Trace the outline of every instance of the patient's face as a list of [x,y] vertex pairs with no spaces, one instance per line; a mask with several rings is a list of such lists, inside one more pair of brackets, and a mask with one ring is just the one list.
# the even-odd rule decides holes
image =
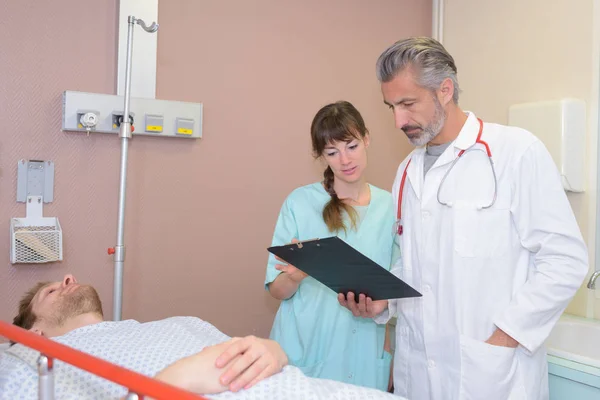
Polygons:
[[63,281],[51,283],[41,288],[36,294],[32,300],[32,311],[37,317],[40,324],[47,327],[60,327],[69,319],[87,313],[97,313],[102,315],[102,308],[100,299],[95,289],[89,285],[80,285],[72,275],[65,275]]

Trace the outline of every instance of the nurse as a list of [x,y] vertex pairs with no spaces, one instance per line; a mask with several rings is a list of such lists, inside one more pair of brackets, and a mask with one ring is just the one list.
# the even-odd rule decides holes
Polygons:
[[[370,137],[362,117],[352,104],[341,101],[326,106],[319,110],[312,122],[311,133],[313,153],[327,164],[322,181],[297,188],[286,199],[279,214],[272,242],[273,246],[288,244],[294,239],[302,241],[336,235],[387,270],[391,267],[394,242],[393,229],[395,221],[392,194],[368,183],[365,174]],[[288,356],[290,364],[297,366],[308,376],[335,380],[363,386],[387,390],[390,373],[391,356],[384,348],[387,327],[378,325],[371,320],[353,316],[349,310],[340,306],[335,292],[291,265],[282,265],[270,254],[266,272],[265,287],[275,299],[282,300],[273,325],[270,337],[280,344]]]

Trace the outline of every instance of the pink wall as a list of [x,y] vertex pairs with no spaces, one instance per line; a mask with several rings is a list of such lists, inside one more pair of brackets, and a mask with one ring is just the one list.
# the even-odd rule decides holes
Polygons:
[[[282,201],[292,188],[321,178],[322,167],[310,154],[309,126],[313,115],[325,103],[342,99],[350,100],[361,111],[372,134],[369,174],[372,183],[390,190],[397,165],[411,147],[394,128],[392,118],[382,102],[374,71],[375,58],[389,43],[408,35],[427,35],[431,28],[431,2],[383,0],[373,3],[357,0],[308,0],[292,2],[269,0],[246,2],[171,0],[159,3],[159,18],[157,98],[204,102],[204,139],[194,141],[135,137],[131,142],[127,198],[124,318],[148,320],[174,315],[195,315],[210,321],[229,334],[268,334],[277,303],[263,291],[264,269],[274,224]],[[6,131],[0,137],[0,217],[7,225],[0,232],[0,252],[5,255],[6,268],[0,269],[0,319],[11,319],[20,294],[38,279],[55,279],[68,271],[97,285],[108,319],[112,313],[113,258],[105,253],[116,241],[119,146],[116,136],[99,135],[87,137],[60,131],[62,90],[114,93],[117,11],[116,2],[62,0],[49,4],[10,2],[0,29],[0,42],[4,53],[0,61],[0,124]],[[59,217],[65,233],[65,260],[60,264],[40,266],[12,266],[8,261],[8,218],[25,214],[24,205],[15,202],[17,160],[23,158],[49,159],[56,162],[55,202],[44,209],[45,215]],[[79,23],[77,17],[82,12],[93,13],[95,17]]]

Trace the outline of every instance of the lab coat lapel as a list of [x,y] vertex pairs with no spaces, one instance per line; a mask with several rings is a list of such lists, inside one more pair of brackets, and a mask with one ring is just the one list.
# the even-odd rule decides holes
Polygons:
[[407,173],[408,180],[418,200],[421,200],[421,196],[423,184],[423,170],[424,156],[425,148],[416,148],[413,152],[410,165],[408,166]]
[[472,112],[468,112],[468,117],[459,134],[454,143],[454,147],[457,155],[461,150],[465,150],[472,146],[476,142],[479,131],[480,125],[478,120],[476,116]]

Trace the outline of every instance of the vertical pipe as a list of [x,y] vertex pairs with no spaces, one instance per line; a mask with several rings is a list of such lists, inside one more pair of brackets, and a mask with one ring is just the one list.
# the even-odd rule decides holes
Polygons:
[[53,365],[53,360],[49,358],[42,354],[40,354],[37,362],[39,379],[38,380],[38,396],[40,400],[54,400],[54,386]]
[[128,149],[128,142],[131,137],[131,124],[129,119],[130,107],[131,74],[132,66],[133,36],[135,17],[129,15],[128,20],[127,53],[126,66],[124,103],[123,118],[120,126],[121,152],[120,175],[119,200],[117,236],[117,244],[115,248],[114,283],[113,314],[113,319],[117,321],[121,320],[123,283],[123,273],[125,257],[124,231],[126,190]]
[[438,19],[438,36],[437,40],[441,43],[443,44],[444,38],[444,15],[445,11],[444,7],[445,5],[445,1],[443,0],[439,0]]
[[433,0],[432,3],[432,38],[438,40],[438,26],[439,8],[439,4],[440,0]]
[[443,35],[444,9],[444,0],[433,0],[432,5],[432,37],[441,43],[443,43]]

